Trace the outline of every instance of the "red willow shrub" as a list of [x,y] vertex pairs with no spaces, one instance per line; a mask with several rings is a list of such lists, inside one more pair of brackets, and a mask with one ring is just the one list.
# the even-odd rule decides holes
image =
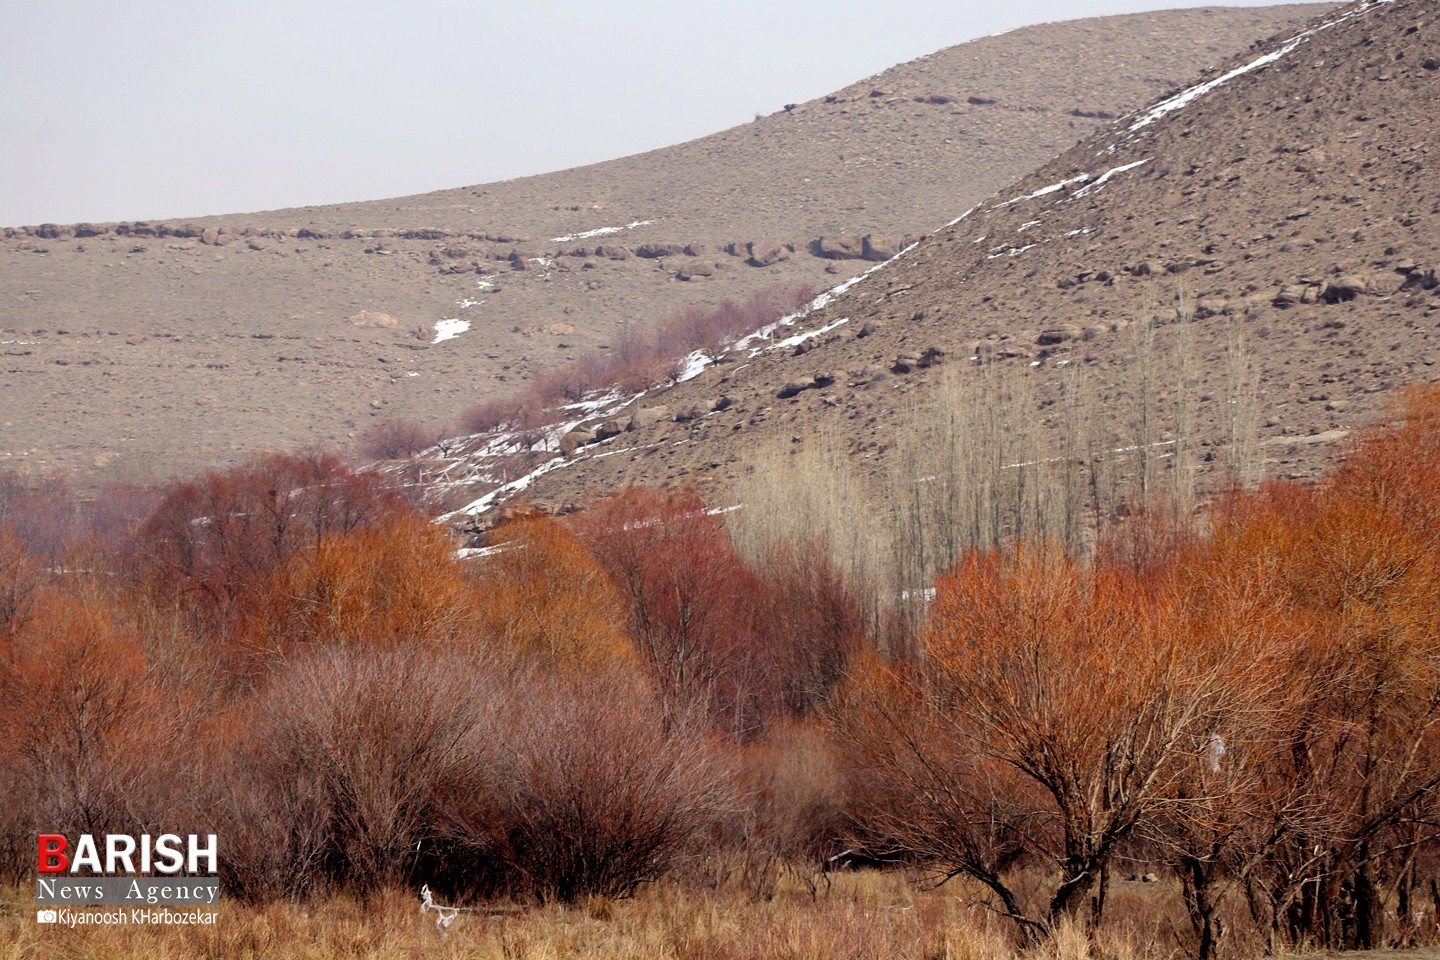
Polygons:
[[618,587],[628,611],[628,632],[668,703],[680,708],[704,705],[716,723],[741,740],[759,736],[774,717],[805,715],[820,703],[843,674],[850,655],[864,642],[862,608],[818,552],[796,548],[775,556],[766,571],[751,570],[735,548],[721,519],[708,511],[695,490],[666,493],[633,488],[596,505],[576,517],[574,526]]
[[174,485],[135,536],[127,566],[138,587],[163,605],[184,610],[192,626],[215,638],[227,640],[245,601],[294,555],[313,551],[332,537],[412,510],[392,491],[385,489],[379,476],[352,472],[339,457],[329,454],[264,456],[247,465]]

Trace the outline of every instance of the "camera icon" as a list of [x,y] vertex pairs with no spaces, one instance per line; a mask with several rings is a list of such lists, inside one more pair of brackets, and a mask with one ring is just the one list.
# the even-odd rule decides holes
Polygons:
[[52,924],[58,922],[58,912],[54,909],[42,909],[37,911],[37,922],[44,924]]

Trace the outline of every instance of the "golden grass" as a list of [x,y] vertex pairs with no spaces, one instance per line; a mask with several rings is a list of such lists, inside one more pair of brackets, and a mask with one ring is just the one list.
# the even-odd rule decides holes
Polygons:
[[[0,893],[0,960],[55,958],[162,960],[201,958],[312,960],[336,958],[478,958],[482,960],[557,960],[574,957],[619,960],[869,960],[876,958],[914,958],[918,960],[1126,960],[1178,956],[1174,941],[1158,944],[1155,933],[1117,922],[1097,943],[1078,930],[1063,930],[1053,941],[1029,953],[1016,950],[1009,922],[978,906],[953,884],[937,890],[912,887],[900,873],[837,874],[829,891],[812,898],[804,884],[787,879],[771,901],[751,901],[734,890],[708,891],[671,883],[655,886],[626,901],[595,899],[582,904],[521,909],[486,908],[461,914],[442,938],[431,914],[421,915],[417,896],[409,891],[390,892],[365,903],[341,896],[313,904],[279,903],[257,906],[222,901],[217,924],[205,927],[59,927],[37,924],[31,886],[12,887]],[[1128,905],[1126,915],[1142,917],[1147,904]]]

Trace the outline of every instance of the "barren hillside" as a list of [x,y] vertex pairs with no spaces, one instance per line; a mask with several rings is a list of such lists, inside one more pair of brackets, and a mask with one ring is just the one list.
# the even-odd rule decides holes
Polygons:
[[[851,255],[886,258],[910,235],[929,231],[1122,114],[1175,89],[1209,65],[1330,5],[1199,9],[1043,25],[956,46],[711,137],[621,160],[544,176],[383,201],[155,223],[52,225],[4,230],[0,253],[0,465],[42,472],[165,473],[237,460],[259,449],[346,443],[379,419],[405,416],[439,429],[462,410],[578,353],[611,347],[627,323],[650,324],[686,304],[712,304],[779,283],[805,283],[822,290],[872,265]],[[447,320],[469,331],[436,343],[436,323]],[[909,299],[949,296],[938,281]],[[1016,319],[998,314],[985,323],[1008,328]]]
[[1097,405],[1092,417],[1103,427],[1130,418],[1141,384],[1157,375],[1140,367],[1140,331],[1151,330],[1161,352],[1180,334],[1179,307],[1194,318],[1196,454],[1212,470],[1227,464],[1235,394],[1227,345],[1241,340],[1256,376],[1258,449],[1267,476],[1309,476],[1336,453],[1347,430],[1379,416],[1397,386],[1440,377],[1440,192],[1434,170],[1440,95],[1440,18],[1426,0],[1385,0],[1347,5],[1206,70],[1186,91],[1121,118],[868,276],[824,307],[668,391],[650,393],[616,415],[634,428],[602,445],[585,446],[528,485],[527,495],[558,504],[621,485],[699,479],[720,484],[744,475],[758,450],[806,446],[816,435],[839,435],[850,457],[881,472],[915,414],[936,409],[938,383],[947,370],[979,369],[981,358],[994,358],[1022,378],[1058,451],[1066,415],[1057,399],[1065,381],[1079,371]]

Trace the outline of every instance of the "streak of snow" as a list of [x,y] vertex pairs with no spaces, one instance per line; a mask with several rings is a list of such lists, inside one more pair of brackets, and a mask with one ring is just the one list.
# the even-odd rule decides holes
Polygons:
[[973,212],[978,209],[978,205],[967,210],[959,216],[946,223],[941,229],[944,229],[955,225],[966,219]]
[[1370,0],[1336,19],[1296,35],[1284,43],[1280,48],[1211,80],[1191,87],[1152,106],[1128,127],[1128,132],[1133,133],[1186,106],[1198,98],[1243,75],[1268,65],[1291,53],[1315,34],[1334,27],[1354,17],[1362,15],[1379,6],[1390,3],[1395,0]]
[[515,480],[500,486],[467,505],[438,518],[436,522],[443,523],[460,516],[475,516],[489,508],[499,497],[526,489],[538,478],[554,470],[574,462],[562,457],[556,457],[541,464],[530,472]]
[[1042,222],[1039,220],[1032,220],[1021,225],[1017,228],[1017,232],[1023,232],[1032,227],[1037,226]]
[[1012,257],[1020,254],[1038,245],[1033,243],[1017,248],[1012,248],[1004,247],[996,248],[996,251],[988,255],[986,259],[995,259],[1004,256]]
[[550,241],[561,243],[601,236],[605,236],[620,233],[626,230],[634,229],[639,227],[653,224],[654,220],[647,220],[641,221],[637,220],[622,226],[603,227],[554,238]]
[[1150,157],[1136,162],[1111,169],[1097,178],[1093,178],[1088,174],[1083,173],[1077,176],[1041,188],[1031,193],[998,204],[994,209],[1000,209],[1045,196],[1074,187],[1079,187],[1073,195],[1075,197],[1082,197],[1090,191],[1103,185],[1114,176],[1149,162]]
[[1137,161],[1113,168],[1093,181],[1088,183],[1073,194],[1073,198],[1082,198],[1091,192],[1100,188],[1114,176],[1142,166],[1152,159],[1148,157]]
[[471,321],[455,318],[439,320],[434,327],[435,334],[431,344],[437,344],[454,338],[471,329]]
[[1086,182],[1090,178],[1086,173],[1081,175],[1043,187],[1029,194],[1014,198],[997,205],[994,209],[1000,209],[1055,193],[1065,189],[1072,185]]
[[682,369],[676,377],[676,382],[684,382],[692,379],[699,375],[713,363],[713,356],[709,351],[697,350],[687,355],[682,361]]
[[848,322],[850,318],[845,317],[817,329],[794,335],[771,345],[768,350],[791,348],[819,336],[829,332]]
[[483,304],[486,301],[473,299],[467,297],[456,301],[456,304],[462,309],[467,309],[471,307]]

